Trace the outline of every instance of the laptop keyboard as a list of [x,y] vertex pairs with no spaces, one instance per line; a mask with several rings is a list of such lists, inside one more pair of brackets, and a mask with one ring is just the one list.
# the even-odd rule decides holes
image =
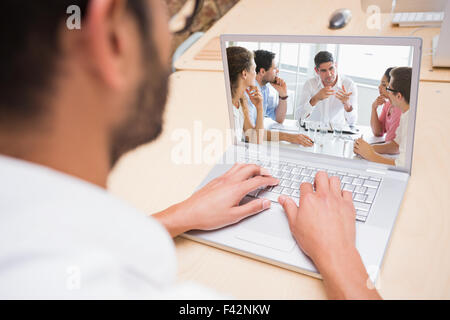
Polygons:
[[341,171],[332,170],[323,168],[304,165],[283,161],[272,162],[270,159],[259,159],[255,156],[247,156],[240,159],[239,162],[256,164],[267,169],[271,172],[272,176],[278,178],[280,181],[279,185],[255,190],[247,195],[258,198],[265,198],[278,203],[278,196],[283,195],[290,196],[298,204],[300,196],[300,184],[304,182],[314,183],[315,174],[319,171],[326,171],[330,177],[335,176],[339,177],[341,184],[341,189],[352,192],[353,196],[353,201],[356,211],[356,220],[365,222],[367,218],[382,180],[381,178],[366,175],[362,175]]

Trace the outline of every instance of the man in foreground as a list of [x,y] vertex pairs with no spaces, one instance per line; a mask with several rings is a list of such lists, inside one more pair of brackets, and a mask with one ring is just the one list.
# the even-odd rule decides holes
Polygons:
[[[226,226],[270,207],[270,201],[258,199],[240,207],[239,202],[248,192],[264,185],[273,185],[279,182],[255,165],[237,164],[224,175],[212,181],[188,199],[150,218],[111,196],[105,190],[108,173],[122,154],[156,138],[162,130],[162,116],[167,93],[170,39],[162,2],[138,0],[49,0],[18,2],[14,0],[3,0],[0,5],[1,30],[12,30],[2,34],[0,104],[0,252],[0,298],[145,298],[218,298],[219,294],[192,284],[175,284],[176,260],[172,238],[191,229],[209,230]],[[302,249],[312,258],[322,275],[329,298],[367,299],[380,297],[367,286],[368,276],[355,246],[355,214],[350,193],[340,191],[338,180],[321,172],[316,175],[316,192],[311,184],[302,184],[300,209],[290,198],[280,197],[294,235]],[[81,30],[69,30],[66,25],[66,9],[71,5],[78,5],[83,15]]]

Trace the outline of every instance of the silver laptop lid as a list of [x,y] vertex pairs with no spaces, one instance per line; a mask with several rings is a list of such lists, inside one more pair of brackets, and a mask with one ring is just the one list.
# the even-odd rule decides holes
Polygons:
[[[345,133],[337,138],[321,144],[323,150],[334,150],[329,152],[298,146],[298,153],[314,152],[317,157],[336,158],[356,164],[357,160],[363,167],[372,166],[385,169],[411,173],[421,56],[422,44],[421,38],[411,37],[367,37],[345,36],[305,36],[283,35],[221,35],[221,47],[229,112],[230,127],[235,134],[240,128],[236,128],[238,113],[233,105],[227,51],[228,47],[240,47],[252,52],[256,50],[264,50],[274,54],[275,65],[279,71],[278,76],[286,80],[288,91],[288,105],[285,123],[296,124],[298,128],[288,132],[307,135],[307,127],[326,122],[332,131],[332,124],[341,122]],[[377,107],[378,117],[382,118],[383,109],[389,110],[389,106],[384,107],[388,102],[391,106],[390,117],[390,139],[400,143],[400,154],[380,154],[384,157],[395,161],[394,166],[366,160],[353,152],[353,144],[350,151],[346,147],[347,140],[351,143],[360,136],[369,143],[378,144],[383,143],[383,137],[375,137],[370,123],[371,119],[372,105],[379,96],[386,96],[385,103]],[[335,95],[318,103],[307,116],[302,112],[309,110],[301,105],[307,95],[324,87],[320,72],[313,60],[319,52],[329,52],[333,57],[336,77],[333,89],[336,93],[343,84],[347,94],[354,90],[350,96],[355,106],[350,113],[341,112]],[[386,71],[391,67],[408,67],[412,69],[408,113],[393,105],[399,102],[391,103],[388,92],[400,99],[405,96],[387,85],[391,91],[379,87]],[[273,108],[280,101],[277,90],[268,82],[264,88],[266,96],[270,97],[265,103],[264,123],[273,121],[276,127]],[[255,120],[256,109],[245,92],[246,112],[245,119]],[[338,143],[344,143],[344,154],[336,153]],[[293,144],[279,143],[280,148],[293,148]],[[234,144],[244,145],[248,142],[239,141],[235,136]],[[394,123],[395,117],[399,118],[398,126]],[[254,81],[261,91],[263,86]],[[388,135],[384,134],[385,143]]]

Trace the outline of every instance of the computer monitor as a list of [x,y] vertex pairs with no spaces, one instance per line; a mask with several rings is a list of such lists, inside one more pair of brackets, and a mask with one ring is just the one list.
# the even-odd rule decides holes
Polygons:
[[[370,144],[390,145],[396,135],[399,140],[412,139],[414,122],[406,123],[411,118],[400,109],[400,103],[395,107],[391,99],[402,87],[406,103],[414,113],[415,105],[413,94],[417,93],[408,77],[419,75],[419,64],[421,53],[411,44],[415,41],[419,47],[422,42],[419,38],[342,37],[305,36],[299,37],[286,36],[229,35],[230,41],[224,41],[226,62],[225,69],[230,104],[230,123],[235,132],[238,143],[262,143],[266,141],[302,154],[309,153],[342,159],[352,159],[357,163],[364,159],[377,163],[372,157],[365,158],[353,148],[358,138]],[[410,167],[407,163],[410,158],[406,153],[389,150],[385,154],[400,171]],[[376,111],[382,119],[390,117],[390,132],[375,132],[370,123]],[[256,129],[264,129],[264,138],[254,135]],[[329,96],[319,98],[319,91],[323,93],[326,86]],[[247,70],[243,80],[238,76],[242,70]],[[285,109],[281,121],[277,110]],[[259,91],[262,97],[258,102],[254,95]],[[393,74],[398,71],[398,82]],[[347,95],[347,99],[341,100],[342,94]],[[308,144],[307,140],[315,142]]]
[[435,36],[432,41],[432,67],[450,67],[450,0],[369,0],[361,0],[361,7],[364,12],[367,12],[368,8],[374,5],[378,7],[381,13],[416,12],[444,12],[444,19],[441,26],[441,30],[440,34]]
[[432,63],[433,67],[450,67],[450,1],[447,0],[444,15],[444,21],[442,22],[440,34],[435,36],[433,39],[432,47],[433,49]]
[[361,0],[361,6],[363,11],[366,12],[370,5],[375,5],[379,7],[381,13],[390,13],[395,6],[393,12],[435,12],[444,11],[445,5],[448,0],[384,0]]

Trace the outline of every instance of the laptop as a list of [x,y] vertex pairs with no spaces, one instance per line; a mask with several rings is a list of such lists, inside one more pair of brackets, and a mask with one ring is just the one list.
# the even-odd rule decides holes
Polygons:
[[[235,127],[226,49],[230,46],[240,46],[251,50],[264,49],[275,53],[280,77],[286,81],[290,93],[287,116],[291,122],[294,116],[293,110],[298,106],[303,88],[309,79],[316,77],[313,60],[316,53],[325,49],[333,54],[337,63],[337,77],[346,77],[352,80],[358,90],[356,126],[367,140],[373,135],[370,127],[371,105],[379,95],[378,86],[387,67],[404,66],[412,67],[412,79],[406,141],[407,145],[402,166],[391,166],[367,161],[353,153],[353,141],[326,132],[312,148],[283,142],[265,142],[261,144],[254,144],[239,140],[235,134],[234,142],[198,187],[199,190],[210,181],[228,171],[236,162],[257,164],[270,170],[274,176],[280,179],[280,185],[271,188],[254,190],[242,200],[242,204],[260,197],[272,200],[272,208],[230,226],[212,231],[195,230],[185,233],[183,237],[311,276],[321,278],[314,264],[301,250],[291,234],[286,216],[277,199],[280,194],[288,195],[299,203],[299,185],[303,182],[313,182],[315,174],[320,170],[326,171],[331,176],[339,176],[342,188],[352,192],[356,213],[356,246],[371,279],[376,282],[386,252],[411,172],[422,44],[421,38],[405,37],[365,37],[268,35],[221,35],[221,46],[231,131],[242,130]],[[298,133],[309,134],[306,130],[298,124]]]

